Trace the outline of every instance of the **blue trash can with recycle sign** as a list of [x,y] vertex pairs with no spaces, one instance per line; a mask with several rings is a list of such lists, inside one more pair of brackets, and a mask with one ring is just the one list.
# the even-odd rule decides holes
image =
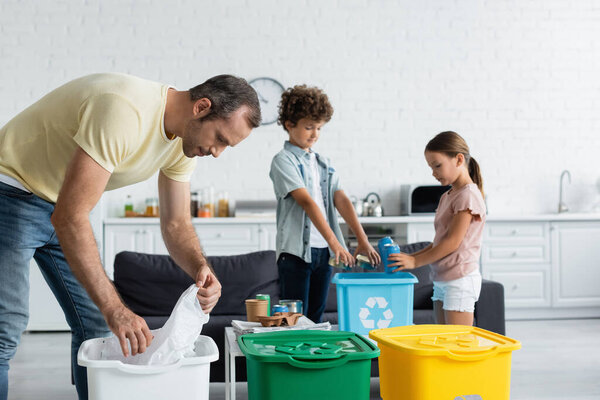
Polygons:
[[393,274],[383,273],[337,273],[333,278],[332,282],[336,284],[338,310],[339,330],[344,331],[350,331],[367,336],[370,330],[409,325],[413,325],[413,307],[414,285],[418,280],[413,274],[406,272],[398,272]]

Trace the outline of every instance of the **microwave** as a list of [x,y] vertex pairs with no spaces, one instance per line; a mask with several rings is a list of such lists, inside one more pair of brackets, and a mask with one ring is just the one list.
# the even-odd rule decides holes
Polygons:
[[451,188],[451,186],[429,185],[402,185],[400,193],[400,215],[421,215],[434,214],[438,206],[441,196]]

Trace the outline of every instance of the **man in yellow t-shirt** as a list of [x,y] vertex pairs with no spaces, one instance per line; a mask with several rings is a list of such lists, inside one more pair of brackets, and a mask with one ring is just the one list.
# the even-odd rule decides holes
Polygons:
[[29,261],[34,258],[60,304],[72,331],[72,364],[79,398],[87,398],[86,369],[77,366],[76,357],[80,342],[94,337],[105,336],[111,331],[119,338],[124,355],[128,356],[128,341],[133,355],[145,351],[152,338],[145,321],[125,307],[104,271],[92,232],[89,215],[103,192],[145,180],[159,171],[158,183],[161,228],[166,246],[175,262],[194,279],[200,288],[198,296],[204,312],[211,312],[220,297],[221,286],[205,259],[189,215],[190,177],[194,169],[196,156],[218,156],[228,146],[234,146],[244,140],[260,122],[260,109],[256,93],[245,80],[229,75],[216,76],[187,91],[180,91],[168,86],[127,75],[110,73],[89,75],[69,82],[51,92],[16,116],[0,129],[0,400],[6,400],[8,388],[8,368],[28,319]]

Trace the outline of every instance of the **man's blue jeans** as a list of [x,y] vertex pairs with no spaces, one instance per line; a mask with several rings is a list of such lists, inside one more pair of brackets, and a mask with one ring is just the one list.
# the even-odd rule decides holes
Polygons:
[[281,297],[283,299],[303,300],[303,313],[311,320],[316,323],[320,322],[325,309],[332,272],[332,267],[328,264],[330,255],[328,248],[311,248],[311,263],[307,263],[302,259],[288,253],[281,253],[277,262],[280,280]]
[[0,182],[0,400],[7,400],[9,362],[14,356],[22,333],[27,325],[29,314],[29,271],[31,257],[35,259],[44,277],[64,312],[72,333],[71,352],[73,374],[77,391],[80,399],[87,399],[87,378],[86,369],[77,365],[77,352],[82,341],[92,338],[109,336],[110,332],[101,313],[72,273],[63,253],[50,220],[55,205],[34,195]]

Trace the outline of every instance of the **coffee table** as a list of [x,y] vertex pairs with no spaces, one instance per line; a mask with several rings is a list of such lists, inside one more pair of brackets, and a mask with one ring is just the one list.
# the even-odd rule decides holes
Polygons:
[[[236,400],[236,392],[235,361],[236,357],[245,357],[237,342],[237,338],[232,326],[225,328],[224,346],[225,356],[225,400]],[[338,330],[338,325],[331,325],[331,330]]]
[[235,357],[245,357],[237,342],[236,335],[232,327],[225,327],[225,340],[224,344],[225,358],[225,400],[236,400],[236,389],[235,385],[236,381],[235,372]]

